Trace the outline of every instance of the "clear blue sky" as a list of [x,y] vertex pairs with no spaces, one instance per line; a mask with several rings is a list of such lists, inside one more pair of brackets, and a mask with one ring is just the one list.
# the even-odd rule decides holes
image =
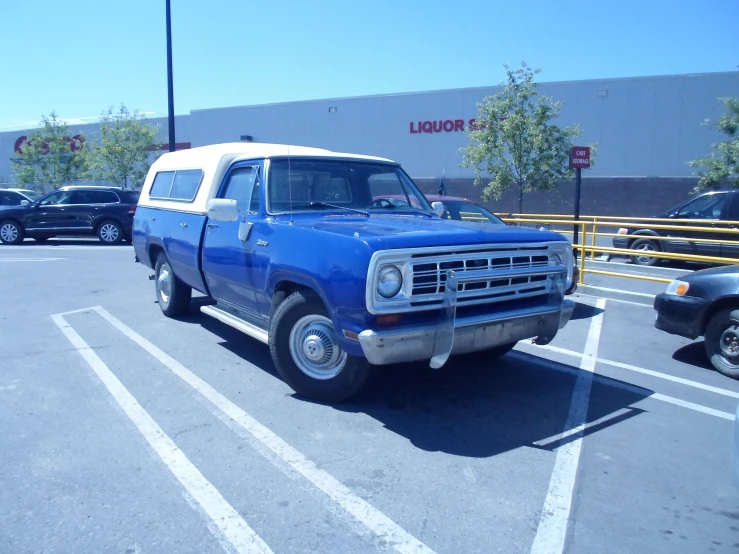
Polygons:
[[[471,0],[376,0],[368,3],[349,0],[295,0],[250,2],[246,0],[172,0],[175,92],[175,111],[179,114],[195,109],[310,99],[492,85],[503,78],[502,62],[516,65],[522,60],[542,69],[541,81],[725,71],[736,71],[739,64],[739,0],[618,0],[586,2]],[[32,2],[1,0],[0,127],[31,125],[53,109],[64,119],[97,116],[106,106],[123,102],[131,109],[162,114],[167,113],[164,0],[43,0]]]

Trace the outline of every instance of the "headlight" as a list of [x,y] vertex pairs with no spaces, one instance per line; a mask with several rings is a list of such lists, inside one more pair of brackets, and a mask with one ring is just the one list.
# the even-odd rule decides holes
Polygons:
[[678,280],[673,280],[668,286],[665,293],[669,295],[682,296],[686,295],[689,289],[689,284],[690,283]]
[[574,269],[572,249],[570,245],[565,245],[554,249],[550,248],[549,254],[549,263],[555,265],[563,265],[567,270],[567,275],[565,281],[565,290],[569,289],[572,283]]
[[386,298],[390,298],[394,296],[399,292],[402,285],[402,276],[400,271],[397,267],[389,265],[381,268],[378,275],[377,292],[382,296]]
[[619,228],[617,232],[617,235],[627,235],[628,233],[628,229],[626,228]]

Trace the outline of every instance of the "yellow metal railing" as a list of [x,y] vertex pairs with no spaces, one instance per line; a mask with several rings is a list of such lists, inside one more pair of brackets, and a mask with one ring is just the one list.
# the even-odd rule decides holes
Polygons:
[[[716,244],[720,253],[722,246],[735,246],[739,253],[739,222],[729,221],[663,218],[651,218],[600,216],[581,216],[578,222],[571,215],[499,213],[499,217],[508,224],[513,224],[539,227],[545,225],[552,231],[572,235],[576,225],[578,229],[578,244],[573,244],[573,249],[579,253],[578,260],[580,275],[578,284],[585,284],[585,274],[595,274],[668,283],[672,279],[646,275],[586,268],[585,263],[588,254],[592,261],[597,253],[615,254],[633,258],[638,257],[656,258],[658,260],[677,260],[710,264],[739,264],[739,257],[713,256],[666,252],[658,248],[653,251],[648,251],[597,245],[595,240],[599,237],[617,237],[629,240],[629,244],[638,239],[643,238],[652,241],[658,245],[665,241],[680,241],[690,244],[698,244],[707,243]],[[639,230],[648,229],[664,234],[657,235],[629,235],[627,230]],[[700,236],[702,233],[721,234],[721,238]],[[619,228],[621,232],[602,232],[607,228]]]

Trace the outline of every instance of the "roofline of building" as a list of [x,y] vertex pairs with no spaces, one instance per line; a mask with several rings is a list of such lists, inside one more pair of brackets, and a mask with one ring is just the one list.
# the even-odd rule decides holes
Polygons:
[[[198,112],[207,112],[233,109],[256,108],[287,105],[367,99],[389,98],[414,95],[444,93],[467,91],[479,91],[499,87],[501,84],[480,86],[403,92],[395,93],[384,93],[369,95],[350,96],[289,101],[244,105],[196,109],[190,110],[190,114]],[[662,80],[682,78],[690,78],[713,77],[733,75],[739,77],[739,71],[693,73],[645,76],[599,78],[576,80],[539,82],[540,85],[565,85],[579,83],[609,83],[658,79]]]

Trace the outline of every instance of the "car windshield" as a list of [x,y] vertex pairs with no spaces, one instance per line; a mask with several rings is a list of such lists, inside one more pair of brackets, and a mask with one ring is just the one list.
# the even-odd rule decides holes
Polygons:
[[441,219],[447,219],[494,224],[505,225],[503,221],[483,207],[471,202],[453,201],[442,201],[445,209]]
[[279,159],[271,162],[267,187],[270,212],[276,213],[317,209],[339,209],[367,211],[409,211],[431,213],[431,208],[408,176],[397,166],[386,164],[332,160]]

